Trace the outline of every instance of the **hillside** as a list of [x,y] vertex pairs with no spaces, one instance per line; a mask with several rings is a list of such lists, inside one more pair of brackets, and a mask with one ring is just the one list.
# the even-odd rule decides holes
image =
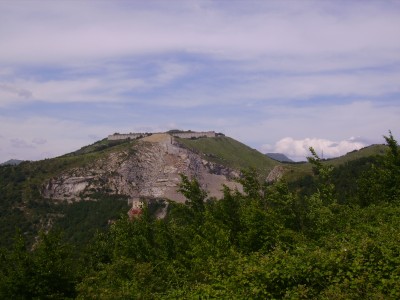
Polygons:
[[330,159],[327,160],[327,162],[335,166],[338,166],[347,163],[347,162],[372,156],[381,155],[385,154],[387,150],[387,146],[382,144],[383,145],[373,145],[365,147],[359,150],[355,150],[350,152],[345,155],[336,158]]
[[[324,165],[331,165],[337,168],[354,161],[364,161],[368,158],[372,158],[374,157],[383,155],[387,150],[387,146],[383,145],[372,145],[363,148],[359,150],[355,150],[348,153],[342,156],[330,159],[321,160]],[[297,180],[304,177],[312,174],[312,167],[310,163],[306,162],[300,163],[285,163],[284,167],[285,169],[285,176],[286,180],[291,181]]]
[[73,240],[81,243],[91,238],[96,230],[105,229],[110,219],[116,219],[122,214],[126,214],[129,208],[126,196],[102,194],[93,195],[93,201],[71,203],[46,199],[42,194],[44,184],[60,174],[76,168],[86,167],[96,161],[114,153],[125,151],[134,145],[136,141],[127,141],[111,142],[104,139],[74,152],[59,157],[37,161],[25,161],[17,165],[10,165],[0,166],[0,226],[2,230],[0,246],[5,246],[10,244],[18,227],[31,243],[40,230],[48,230],[52,227],[59,227],[66,232],[66,239]]
[[156,199],[172,199],[176,201],[185,201],[177,191],[181,173],[199,180],[203,188],[208,190],[210,196],[220,197],[223,184],[233,187],[240,187],[234,180],[242,169],[253,167],[266,177],[268,173],[277,163],[239,142],[227,137],[203,138],[193,140],[174,138],[167,136],[153,135],[140,140],[112,140],[104,139],[75,151],[56,158],[33,162],[24,162],[17,166],[0,166],[0,225],[3,231],[0,245],[8,245],[15,233],[15,226],[19,227],[28,236],[33,238],[39,230],[47,230],[54,226],[58,226],[66,231],[67,238],[75,241],[88,239],[97,229],[106,227],[108,222],[127,212],[133,201],[137,201],[141,198]]
[[267,156],[277,161],[282,162],[294,162],[294,161],[287,157],[285,154],[281,153],[266,153]]
[[[350,199],[355,199],[359,189],[359,182],[372,165],[380,165],[380,159],[387,153],[388,147],[384,145],[373,145],[361,149],[350,152],[340,157],[320,161],[323,166],[333,166],[331,182],[336,186],[336,197],[342,202],[350,201]],[[317,177],[314,173],[312,164],[308,163],[302,163],[300,164],[285,164],[285,174],[284,178],[288,181],[290,188],[299,192],[305,195],[310,195],[316,191],[317,181]]]
[[177,139],[177,141],[193,151],[201,153],[202,157],[221,164],[226,165],[237,170],[249,168],[253,168],[262,173],[266,174],[275,166],[279,164],[279,163],[264,155],[258,151],[247,146],[229,137],[223,137],[219,137],[207,139],[208,138],[192,139]]
[[[242,169],[253,168],[260,175],[259,179],[264,180],[273,169],[277,179],[283,173],[292,190],[304,189],[307,194],[312,193],[315,184],[312,174],[312,168],[309,163],[297,164],[282,164],[231,138],[225,137],[187,139],[156,135],[151,135],[141,140],[111,140],[104,139],[70,153],[56,158],[33,162],[23,162],[17,166],[9,165],[0,167],[0,225],[3,232],[0,245],[9,245],[15,232],[15,227],[19,227],[29,237],[34,238],[39,230],[47,230],[57,225],[67,232],[67,239],[81,242],[90,238],[97,229],[106,228],[109,221],[127,212],[132,203],[142,198],[153,199],[170,199],[183,202],[185,198],[177,192],[181,173],[199,180],[201,187],[207,189],[210,197],[222,197],[221,189],[222,185],[241,188],[235,180]],[[376,145],[349,153],[342,157],[322,162],[338,166],[335,175],[338,188],[344,195],[355,189],[347,178],[360,176],[361,172],[367,168],[375,156],[384,152],[385,146]],[[99,217],[93,218],[94,214]]]
[[[400,235],[399,231],[400,221],[400,150],[392,136],[387,137],[388,147],[383,155],[364,155],[370,151],[375,153],[374,147],[344,156],[334,169],[314,154],[310,160],[311,165],[296,166],[313,169],[314,175],[309,182],[304,181],[305,187],[312,188],[305,194],[299,187],[291,188],[283,181],[263,183],[254,171],[243,172],[239,180],[244,189],[226,188],[220,197],[209,199],[204,180],[208,177],[214,181],[216,172],[227,172],[231,168],[204,159],[205,155],[213,154],[215,160],[222,158],[215,154],[222,146],[227,147],[229,139],[218,145],[215,141],[207,141],[213,152],[191,151],[165,133],[117,146],[119,151],[109,149],[80,155],[92,157],[82,166],[75,161],[60,173],[52,169],[51,181],[63,177],[59,185],[80,181],[81,192],[74,197],[91,197],[91,201],[74,202],[71,198],[74,189],[61,193],[56,197],[66,197],[72,203],[51,197],[40,202],[36,201],[20,202],[2,216],[20,211],[19,217],[27,219],[27,213],[41,212],[53,215],[53,226],[49,232],[34,237],[34,247],[25,247],[30,244],[29,228],[19,233],[11,247],[0,250],[0,299],[248,299],[400,299]],[[152,175],[145,180],[160,189],[176,175],[171,167],[186,169],[196,176],[193,180],[183,175],[179,189],[185,201],[169,201],[164,218],[158,218],[150,205],[143,205],[139,214],[108,219],[118,204],[126,203],[127,198],[115,193],[109,179],[115,183],[117,179],[137,175],[141,178]],[[9,166],[1,168],[2,192],[13,191],[33,198],[45,195],[41,189],[32,194],[27,190],[35,173],[23,173],[21,167]],[[133,191],[141,192],[141,181],[132,180]],[[47,177],[44,166],[38,162],[36,171]],[[160,174],[160,166],[165,170],[162,181],[155,180]],[[63,229],[68,241],[55,229],[57,225]],[[59,158],[65,161],[77,158],[80,154]],[[199,139],[195,144],[198,148],[205,140]],[[23,168],[33,167],[30,163],[22,163]],[[95,183],[99,177],[103,180],[100,186]],[[101,192],[95,189],[102,186],[107,188]],[[95,235],[94,228],[102,231]],[[288,166],[278,165],[275,169]]]
[[11,159],[5,162],[0,164],[0,166],[11,165],[17,165],[21,163],[22,161],[23,160]]

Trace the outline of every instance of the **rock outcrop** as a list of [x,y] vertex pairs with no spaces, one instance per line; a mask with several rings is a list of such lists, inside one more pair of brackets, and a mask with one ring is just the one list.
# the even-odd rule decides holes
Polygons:
[[266,180],[266,182],[272,183],[270,182],[275,182],[282,178],[283,175],[285,170],[284,169],[282,166],[275,166],[270,172],[267,177]]
[[76,201],[90,199],[90,196],[97,192],[126,195],[133,201],[137,201],[142,198],[158,198],[169,199],[181,202],[185,200],[183,196],[177,192],[178,187],[181,180],[180,174],[184,174],[190,178],[196,178],[204,189],[208,191],[210,197],[222,197],[221,189],[223,184],[233,188],[242,188],[233,179],[239,175],[236,171],[214,163],[204,159],[199,155],[177,144],[172,136],[165,134],[155,134],[141,139],[130,148],[123,151],[114,152],[86,167],[72,169],[51,179],[43,186],[42,195],[46,198],[58,200]]

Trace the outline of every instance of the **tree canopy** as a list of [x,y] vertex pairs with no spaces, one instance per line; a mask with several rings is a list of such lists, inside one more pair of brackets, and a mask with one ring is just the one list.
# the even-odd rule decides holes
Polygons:
[[391,133],[385,139],[388,145],[388,152],[354,180],[355,192],[349,197],[341,197],[336,188],[333,167],[323,163],[313,150],[309,159],[316,177],[314,190],[306,195],[290,188],[286,182],[280,181],[272,184],[260,181],[255,170],[244,170],[240,182],[243,186],[243,192],[223,187],[224,194],[221,199],[210,199],[196,180],[183,176],[179,190],[187,199],[186,203],[169,202],[167,217],[158,220],[145,205],[142,215],[132,219],[124,216],[100,233],[81,251],[74,251],[73,246],[64,240],[59,232],[42,233],[32,249],[27,248],[22,234],[18,233],[12,249],[2,249],[0,255],[0,299],[209,299],[400,299],[400,154],[398,145]]

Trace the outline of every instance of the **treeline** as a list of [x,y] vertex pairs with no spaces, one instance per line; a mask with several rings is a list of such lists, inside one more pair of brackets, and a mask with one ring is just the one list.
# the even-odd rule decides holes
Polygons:
[[303,194],[291,191],[285,182],[266,184],[257,180],[257,174],[251,170],[244,172],[241,180],[243,192],[224,187],[224,196],[220,199],[209,199],[196,181],[183,176],[180,191],[187,199],[185,204],[171,202],[166,219],[155,219],[145,206],[142,216],[131,220],[125,217],[112,224],[108,230],[100,234],[82,251],[75,251],[74,247],[64,241],[60,233],[41,234],[33,249],[27,250],[23,236],[17,236],[12,250],[3,249],[0,255],[0,299],[9,299],[206,299],[210,298],[223,299],[400,299],[400,152],[396,141],[391,134],[386,138],[388,153],[370,164],[357,179],[353,178],[354,189],[349,197],[342,197],[336,189],[333,168],[323,163],[312,149],[310,158],[316,178],[313,192]]

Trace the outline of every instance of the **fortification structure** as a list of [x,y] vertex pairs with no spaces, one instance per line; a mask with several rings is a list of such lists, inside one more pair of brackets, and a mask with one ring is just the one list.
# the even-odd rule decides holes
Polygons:
[[108,138],[108,140],[117,140],[134,139],[138,139],[138,138],[146,136],[146,134],[140,133],[132,133],[124,134],[114,133],[113,135],[109,135]]
[[189,139],[193,138],[210,137],[215,137],[216,135],[217,134],[213,131],[208,131],[206,132],[185,132],[175,133],[171,133],[172,136],[182,138]]
[[[169,134],[174,137],[182,138],[187,139],[195,138],[208,137],[216,137],[217,135],[214,131],[200,132],[195,132],[189,131],[185,132],[184,131],[180,132],[166,132],[162,134]],[[116,133],[108,136],[108,140],[119,140],[132,139],[136,139],[151,135],[153,135],[148,133],[136,133],[122,134]],[[158,134],[156,133],[152,133],[154,134]]]

